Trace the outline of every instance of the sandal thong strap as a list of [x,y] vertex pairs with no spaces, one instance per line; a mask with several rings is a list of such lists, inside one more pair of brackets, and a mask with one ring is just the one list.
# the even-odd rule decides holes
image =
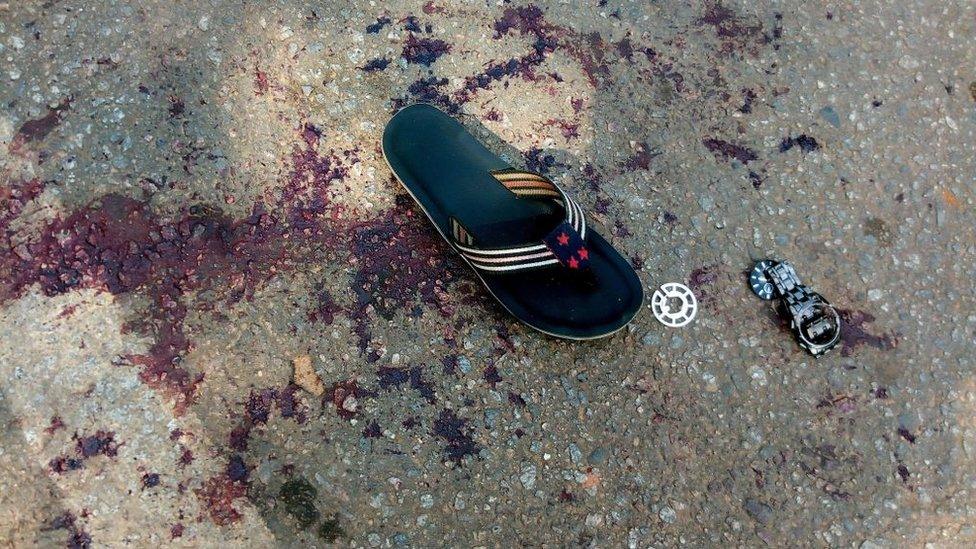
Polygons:
[[560,187],[542,175],[513,169],[494,172],[493,176],[510,191],[520,197],[550,199],[561,206],[565,212],[564,220],[552,231],[539,241],[503,248],[482,248],[475,246],[473,236],[455,219],[451,217],[453,245],[475,268],[486,271],[507,272],[545,267],[559,264],[574,270],[586,269],[589,265],[589,253],[585,245],[587,227],[582,208]]

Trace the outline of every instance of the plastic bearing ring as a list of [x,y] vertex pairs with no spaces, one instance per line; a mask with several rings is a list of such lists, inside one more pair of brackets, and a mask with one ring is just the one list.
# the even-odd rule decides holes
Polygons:
[[[653,313],[657,320],[668,327],[682,327],[690,323],[695,317],[697,310],[697,301],[692,291],[681,283],[666,283],[653,293],[651,304]],[[680,301],[680,306],[678,310],[672,310],[670,303],[672,299]]]

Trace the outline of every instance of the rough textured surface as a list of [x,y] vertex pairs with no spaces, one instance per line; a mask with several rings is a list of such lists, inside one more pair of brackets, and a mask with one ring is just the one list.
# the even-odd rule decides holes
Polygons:
[[[971,2],[591,1],[561,3],[122,1],[0,1],[0,544],[70,546],[174,543],[192,545],[514,546],[793,545],[860,547],[976,544],[976,388],[972,375],[976,327],[973,146],[976,129],[976,10]],[[631,258],[649,289],[667,281],[685,281],[698,293],[703,309],[687,329],[666,331],[646,310],[627,329],[605,341],[583,344],[552,340],[521,327],[494,304],[392,181],[378,145],[384,123],[399,105],[429,101],[455,115],[515,163],[548,173],[574,192],[613,242]],[[805,280],[843,310],[844,346],[819,361],[804,355],[744,279],[755,257],[789,257]],[[293,360],[305,354],[301,382],[295,385]]]

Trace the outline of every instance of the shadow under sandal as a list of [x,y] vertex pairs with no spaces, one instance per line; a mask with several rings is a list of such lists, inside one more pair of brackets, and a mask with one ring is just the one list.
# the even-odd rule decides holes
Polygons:
[[492,294],[514,316],[531,327],[554,336],[573,339],[589,339],[607,336],[628,324],[644,302],[642,284],[628,261],[588,225],[581,207],[559,187],[543,175],[516,169],[488,150],[457,121],[432,106],[420,103],[400,110],[386,126],[383,139],[383,152],[394,174],[426,213],[443,237],[461,254]]

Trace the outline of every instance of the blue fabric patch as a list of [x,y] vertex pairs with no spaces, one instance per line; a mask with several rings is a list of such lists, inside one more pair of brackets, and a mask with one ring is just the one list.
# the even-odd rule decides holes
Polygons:
[[570,269],[579,270],[588,268],[590,263],[588,251],[582,238],[568,222],[563,222],[543,239],[547,247],[551,250],[562,265]]

